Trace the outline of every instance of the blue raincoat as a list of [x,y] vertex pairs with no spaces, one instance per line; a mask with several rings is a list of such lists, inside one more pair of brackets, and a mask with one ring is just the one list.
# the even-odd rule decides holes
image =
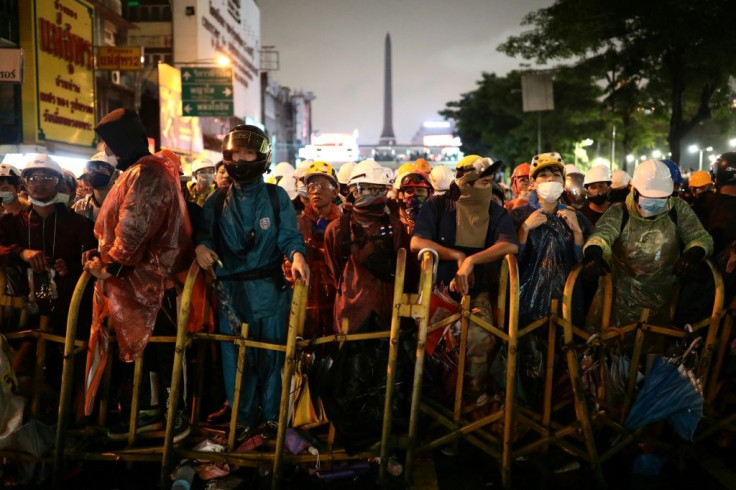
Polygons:
[[[230,300],[228,305],[220,304],[219,327],[220,333],[235,334],[227,317],[234,314],[238,320],[249,324],[249,337],[255,340],[277,343],[285,343],[291,294],[280,272],[284,254],[291,262],[296,251],[305,254],[304,240],[297,228],[296,214],[285,190],[276,188],[280,211],[278,226],[265,183],[261,177],[253,183],[230,187],[217,223],[216,214],[217,192],[213,193],[204,204],[202,229],[196,239],[197,245],[203,244],[217,253],[224,267],[216,269],[216,274],[222,281],[222,286]],[[260,404],[263,408],[263,420],[275,422],[278,418],[281,384],[281,368],[285,355],[280,352],[250,348],[246,352],[246,369],[238,417],[239,423],[251,426],[257,424],[257,410]],[[232,407],[237,364],[237,349],[234,344],[222,343],[222,358],[226,392]],[[265,278],[244,280],[231,277],[262,269],[277,270],[278,274]]]

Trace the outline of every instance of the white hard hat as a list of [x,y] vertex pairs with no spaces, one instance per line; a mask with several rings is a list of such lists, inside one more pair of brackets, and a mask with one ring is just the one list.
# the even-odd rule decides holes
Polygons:
[[15,166],[8,164],[4,163],[0,165],[0,178],[14,177],[19,178],[21,177],[21,173]]
[[59,178],[63,178],[63,174],[61,166],[52,158],[46,154],[35,154],[27,163],[21,174],[23,178],[30,171],[36,169],[44,169],[49,170],[57,174]]
[[355,162],[348,162],[341,165],[339,169],[337,174],[338,182],[341,184],[347,184],[351,173],[356,164]]
[[[298,180],[302,178],[305,175],[307,168],[306,166],[297,166],[297,167],[293,173],[292,176],[294,179]],[[308,161],[312,162],[311,160]]]
[[563,167],[565,167],[565,175],[568,176],[574,174],[584,175],[584,173],[578,168],[575,165],[571,164],[567,164]]
[[295,170],[294,166],[287,162],[279,162],[275,167],[273,173],[273,177],[282,177],[289,176],[294,174]]
[[394,172],[393,170],[387,167],[383,167],[384,172],[386,175],[389,181],[389,182],[393,182],[395,177]]
[[585,173],[584,186],[595,183],[602,182],[611,182],[612,178],[610,170],[607,166],[603,165],[596,165]]
[[371,159],[367,159],[362,161],[354,167],[351,173],[349,181],[350,185],[362,183],[391,186],[391,184],[382,167],[378,163]]
[[620,189],[628,187],[631,180],[630,175],[626,171],[622,170],[617,170],[612,173],[611,186],[614,189]]
[[454,174],[451,168],[444,165],[439,165],[432,169],[430,176],[430,182],[435,190],[435,194],[440,195],[448,190],[454,178]]
[[279,181],[278,186],[282,188],[286,191],[291,201],[297,197],[297,186],[296,179],[292,176],[285,176]]
[[102,151],[93,155],[88,161],[89,162],[100,162],[108,164],[109,165],[113,165],[109,162],[114,159],[117,164],[117,158],[113,156],[109,161],[108,158],[107,154],[103,151]]
[[643,162],[635,169],[631,184],[635,188],[645,197],[658,198],[667,197],[672,194],[674,187],[674,183],[667,165],[658,160],[650,159]]
[[297,163],[296,168],[296,169],[309,167],[313,162],[314,164],[314,160],[310,159],[305,159],[307,160],[303,160]]
[[215,169],[215,162],[209,159],[204,157],[200,157],[195,160],[192,164],[191,170],[193,175],[197,172],[203,169],[210,168]]

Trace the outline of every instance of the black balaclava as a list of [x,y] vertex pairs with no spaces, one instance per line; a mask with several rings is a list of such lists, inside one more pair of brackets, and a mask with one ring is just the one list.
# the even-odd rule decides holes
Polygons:
[[95,131],[118,158],[117,169],[123,171],[137,162],[140,158],[150,155],[145,129],[142,122],[137,113],[128,109],[118,108],[107,114],[95,127]]

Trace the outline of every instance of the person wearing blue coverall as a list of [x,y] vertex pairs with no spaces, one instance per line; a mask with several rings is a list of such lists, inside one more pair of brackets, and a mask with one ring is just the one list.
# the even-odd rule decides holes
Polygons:
[[[259,341],[284,344],[292,293],[282,274],[282,262],[284,255],[291,261],[294,278],[308,281],[309,269],[305,261],[305,245],[301,234],[298,230],[295,211],[285,191],[264,182],[263,175],[269,168],[271,149],[268,137],[260,128],[250,125],[240,125],[230,130],[223,140],[223,162],[233,182],[227,191],[213,193],[204,204],[202,227],[196,238],[196,254],[199,265],[205,269],[217,264],[216,273],[220,315],[218,328],[222,334],[239,334],[241,321],[249,324],[249,338]],[[237,435],[238,441],[247,438],[261,420],[265,421],[264,436],[273,436],[276,432],[281,392],[281,369],[285,355],[277,351],[249,348],[246,355],[246,368],[239,407],[238,422],[241,426]],[[232,407],[237,364],[237,347],[230,343],[222,343],[222,358],[225,386],[228,399]],[[259,405],[263,409],[262,418],[258,416]]]

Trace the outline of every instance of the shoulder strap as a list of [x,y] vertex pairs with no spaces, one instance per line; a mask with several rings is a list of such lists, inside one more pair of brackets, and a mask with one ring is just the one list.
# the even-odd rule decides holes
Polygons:
[[670,210],[668,214],[672,222],[677,226],[678,222],[678,218],[677,211],[676,207],[673,205]]
[[277,192],[277,186],[273,184],[266,183],[266,187],[274,214],[274,224],[278,230],[280,224],[280,204]]
[[351,233],[350,218],[348,214],[344,214],[340,216],[340,234],[339,236],[341,251],[343,262],[347,262],[348,259],[351,253],[351,244],[352,246]]
[[215,202],[214,207],[214,221],[212,233],[213,233],[213,238],[218,248],[221,249],[220,238],[220,220],[225,201],[229,195],[230,191],[230,186],[224,191],[216,190]]
[[622,233],[626,225],[629,220],[629,213],[625,203],[621,203],[622,212],[622,216],[620,228],[620,234]]

